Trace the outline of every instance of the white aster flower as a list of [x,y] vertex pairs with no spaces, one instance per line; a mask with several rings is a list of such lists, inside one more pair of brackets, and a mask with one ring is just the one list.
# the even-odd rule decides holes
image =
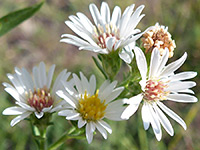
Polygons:
[[86,136],[88,143],[91,143],[93,139],[93,133],[97,127],[97,129],[102,135],[107,140],[107,132],[111,134],[112,130],[110,126],[103,120],[105,118],[117,121],[122,120],[121,115],[124,109],[122,100],[112,101],[117,98],[123,90],[125,88],[121,87],[115,88],[117,84],[117,80],[111,83],[107,80],[102,84],[100,88],[96,90],[96,79],[93,74],[88,81],[86,77],[80,72],[80,80],[76,74],[73,74],[73,78],[75,86],[70,86],[67,84],[63,83],[66,90],[61,90],[57,92],[58,96],[64,99],[67,103],[71,105],[71,108],[67,108],[66,110],[62,110],[57,114],[61,116],[66,116],[66,120],[78,120],[78,128],[81,128],[86,125]]
[[[93,25],[90,20],[82,13],[78,12],[76,17],[73,15],[69,16],[70,21],[65,21],[66,25],[78,35],[78,37],[70,34],[63,34],[62,37],[61,42],[65,42],[79,47],[79,50],[87,50],[103,54],[107,54],[112,51],[117,51],[115,50],[121,49],[125,46],[137,40],[143,33],[137,34],[141,31],[139,29],[135,29],[137,25],[144,16],[144,14],[140,15],[144,7],[144,5],[139,6],[135,11],[133,10],[135,5],[128,6],[122,14],[120,7],[116,6],[113,11],[112,16],[110,16],[110,10],[108,4],[105,2],[103,2],[99,11],[95,4],[90,4],[89,7],[94,23]],[[130,54],[125,55],[125,59],[120,52],[120,58],[126,62],[126,57]]]
[[52,65],[47,76],[46,72],[45,65],[42,61],[37,68],[36,65],[33,69],[33,79],[31,76],[25,68],[20,69],[16,67],[15,70],[16,74],[9,74],[7,75],[10,81],[12,82],[13,86],[11,84],[7,83],[2,83],[5,87],[5,91],[9,93],[16,101],[17,106],[11,107],[8,108],[3,111],[3,115],[19,115],[11,121],[11,126],[13,126],[22,120],[26,118],[31,114],[34,113],[37,118],[39,119],[43,117],[44,113],[49,112],[47,113],[51,113],[59,110],[63,107],[61,106],[67,102],[63,101],[60,101],[60,98],[56,95],[56,91],[57,91],[63,88],[61,81],[66,81],[68,78],[70,74],[67,70],[63,70],[58,76],[52,88],[51,89],[51,84],[55,67],[55,65]]
[[155,135],[158,141],[160,141],[162,136],[161,128],[161,124],[165,130],[173,137],[174,131],[171,124],[168,119],[164,114],[163,111],[173,119],[176,121],[186,130],[186,125],[184,121],[180,117],[162,103],[167,100],[178,102],[184,102],[186,103],[197,102],[197,98],[189,94],[195,94],[190,88],[194,87],[197,83],[190,81],[184,81],[184,80],[192,78],[198,74],[195,72],[183,72],[175,74],[174,72],[183,64],[186,59],[187,55],[186,53],[179,59],[167,65],[166,64],[169,54],[169,52],[167,48],[161,57],[159,51],[156,47],[152,52],[149,72],[147,77],[147,63],[144,55],[141,49],[135,46],[134,52],[135,50],[136,60],[142,79],[140,82],[141,87],[143,92],[140,94],[129,99],[124,100],[125,104],[129,104],[123,113],[121,117],[127,119],[135,113],[143,99],[143,104],[141,112],[143,121],[144,129],[147,130],[151,124]]
[[171,35],[168,31],[168,27],[162,26],[164,25],[160,25],[157,23],[156,22],[155,26],[149,27],[152,29],[150,30],[149,30],[143,34],[143,38],[141,39],[143,43],[144,48],[146,49],[145,51],[146,53],[153,50],[156,46],[159,49],[161,56],[164,51],[166,47],[169,51],[169,58],[171,58],[174,54],[174,48],[176,48],[176,45],[174,40],[172,40]]

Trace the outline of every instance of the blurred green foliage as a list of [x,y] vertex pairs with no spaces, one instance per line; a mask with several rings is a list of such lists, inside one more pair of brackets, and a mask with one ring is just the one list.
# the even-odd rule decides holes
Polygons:
[[33,6],[22,9],[12,12],[5,16],[1,18],[0,19],[0,36],[1,36],[5,34],[12,29],[21,23],[25,20],[26,20],[32,16],[40,9],[43,4],[43,2],[38,4],[37,4]]
[[[78,73],[80,70],[89,76],[93,73],[97,76],[99,84],[104,79],[93,63],[92,56],[97,56],[90,52],[77,50],[75,46],[59,43],[61,34],[66,33],[72,33],[63,22],[68,19],[68,15],[75,15],[78,11],[82,12],[91,18],[88,8],[89,3],[93,2],[100,7],[101,1],[96,0],[94,1],[88,0],[84,1],[78,0],[61,0],[57,1],[51,0],[47,0],[42,9],[31,18],[23,23],[7,34],[0,38],[0,61],[0,82],[9,82],[6,76],[7,73],[14,73],[14,66],[25,67],[30,71],[33,66],[39,64],[40,61],[44,61],[47,65],[56,64],[56,75],[65,68],[72,72]],[[86,140],[69,140],[58,149],[63,150],[113,150],[111,149],[120,150],[166,150],[170,148],[170,150],[180,150],[184,149],[191,150],[198,150],[200,146],[200,131],[199,127],[200,121],[200,115],[198,115],[200,107],[199,101],[195,104],[166,103],[186,121],[188,128],[185,132],[174,120],[170,119],[175,131],[175,137],[170,137],[163,129],[163,137],[161,142],[157,142],[151,128],[147,132],[143,129],[140,111],[128,121],[116,122],[108,121],[113,130],[113,134],[109,135],[107,140],[104,140],[98,132],[95,136],[92,144],[88,145]],[[171,0],[166,1],[164,0],[130,0],[128,1],[114,0],[107,2],[112,9],[115,5],[119,5],[123,10],[129,5],[134,3],[138,6],[144,3],[145,7],[143,12],[146,16],[142,20],[138,27],[142,31],[157,22],[169,27],[169,31],[176,43],[175,55],[171,60],[178,59],[185,51],[189,54],[186,62],[179,71],[195,71],[200,73],[200,7],[200,0],[179,0],[175,1]],[[0,133],[0,150],[35,150],[36,146],[31,135],[29,122],[25,120],[13,127],[8,124],[15,116],[4,116],[0,115],[0,124],[1,128]],[[51,143],[60,137],[65,131],[69,130],[70,125],[64,117],[59,117],[54,113],[54,124],[48,128],[49,143]],[[17,0],[14,2],[10,0],[0,1],[0,18],[12,11],[24,8],[24,7],[33,5],[40,1],[34,0]],[[0,112],[10,106],[14,105],[14,100],[4,91],[2,85],[0,88],[0,99],[1,103]],[[200,98],[199,90],[200,77],[198,76],[194,79],[198,85],[193,89]]]

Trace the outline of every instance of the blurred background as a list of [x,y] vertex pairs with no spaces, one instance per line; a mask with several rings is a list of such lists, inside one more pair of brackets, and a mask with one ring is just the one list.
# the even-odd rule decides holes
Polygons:
[[[80,51],[74,46],[59,42],[60,36],[64,33],[73,33],[64,23],[68,18],[69,15],[74,15],[78,12],[82,12],[91,19],[88,7],[91,2],[95,3],[99,8],[102,1],[98,0],[55,0],[47,0],[40,10],[33,16],[5,35],[0,38],[0,82],[9,82],[6,75],[8,73],[14,73],[14,67],[26,67],[30,72],[34,65],[38,65],[40,61],[44,61],[49,68],[52,64],[56,64],[55,76],[66,67],[68,71],[77,73],[81,71],[88,76],[92,74],[97,75],[98,83],[102,83],[103,77],[94,64],[91,56],[97,56],[94,53],[86,51]],[[63,150],[119,150],[168,150],[166,149],[175,150],[200,150],[200,117],[199,112],[200,106],[199,102],[192,104],[167,103],[167,105],[185,120],[188,128],[185,132],[174,120],[170,119],[176,134],[172,138],[162,129],[163,133],[163,137],[161,141],[157,142],[151,127],[147,132],[143,129],[140,111],[128,121],[116,122],[108,121],[113,130],[113,134],[109,135],[107,140],[104,140],[98,132],[94,137],[93,142],[89,145],[86,140],[68,140],[63,146],[58,149]],[[178,71],[195,71],[200,73],[200,0],[150,0],[112,0],[108,1],[111,11],[116,4],[123,10],[134,2],[137,7],[142,4],[146,5],[143,11],[145,16],[137,27],[143,31],[148,27],[153,25],[157,22],[170,28],[168,30],[171,34],[176,43],[175,55],[170,61],[177,59],[186,51],[189,55],[185,63]],[[0,115],[0,142],[0,150],[35,150],[36,146],[31,135],[30,125],[28,121],[23,121],[13,127],[10,126],[10,122],[15,116],[4,116]],[[12,11],[24,8],[41,1],[35,0],[0,0],[0,18]],[[65,118],[54,115],[53,119],[58,121],[52,126],[48,128],[49,144],[59,138],[70,126]],[[14,100],[3,89],[2,84],[0,84],[0,112],[10,106],[14,105]],[[195,91],[197,97],[200,97],[199,89],[200,75],[194,78],[198,86],[192,89]]]

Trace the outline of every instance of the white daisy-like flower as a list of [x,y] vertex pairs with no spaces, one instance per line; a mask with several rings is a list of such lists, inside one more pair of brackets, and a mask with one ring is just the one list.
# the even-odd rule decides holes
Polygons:
[[[122,14],[120,7],[116,6],[113,11],[112,16],[110,14],[110,10],[108,4],[105,2],[103,2],[99,11],[95,4],[90,4],[89,7],[94,23],[93,25],[90,20],[82,13],[78,12],[76,17],[73,15],[69,16],[70,22],[69,20],[65,22],[68,27],[75,33],[79,36],[78,37],[70,34],[63,34],[62,37],[61,42],[72,44],[79,47],[79,50],[87,50],[103,54],[107,54],[112,51],[117,51],[115,50],[121,49],[125,46],[135,41],[142,36],[143,33],[137,34],[141,31],[139,29],[135,29],[137,25],[144,16],[144,14],[140,15],[144,7],[144,5],[139,6],[135,11],[133,10],[135,5],[128,6]],[[121,55],[121,50],[118,56],[126,62],[126,58],[132,50],[126,54]]]
[[33,67],[33,79],[31,76],[25,68],[20,69],[16,67],[15,70],[16,74],[9,74],[7,75],[10,81],[12,82],[13,86],[11,84],[7,83],[2,83],[5,87],[5,91],[9,93],[16,101],[17,106],[11,107],[8,108],[3,111],[3,115],[19,115],[11,121],[11,126],[13,126],[33,113],[34,113],[37,118],[39,119],[43,117],[44,113],[49,112],[47,113],[51,113],[60,110],[62,107],[66,102],[64,101],[60,101],[60,98],[56,95],[56,91],[57,91],[63,88],[61,81],[65,81],[69,78],[70,72],[67,73],[67,70],[63,70],[58,76],[52,88],[51,89],[51,84],[55,68],[55,64],[54,66],[53,64],[49,70],[48,75],[46,73],[45,65],[42,61],[38,67]]
[[117,81],[114,81],[111,83],[107,80],[102,84],[100,88],[96,90],[96,79],[93,74],[90,78],[88,82],[87,78],[80,72],[80,80],[76,74],[73,74],[74,86],[69,86],[69,84],[63,83],[66,90],[61,90],[57,92],[58,96],[64,99],[72,108],[66,108],[66,110],[62,110],[57,114],[61,116],[66,116],[66,120],[78,120],[78,128],[85,126],[86,130],[86,136],[88,143],[91,143],[93,139],[93,133],[97,127],[97,129],[102,135],[107,140],[107,132],[111,134],[112,130],[110,126],[102,119],[106,118],[112,120],[118,121],[122,120],[121,115],[124,109],[122,100],[115,100],[125,88],[121,87],[115,88],[117,84]]
[[171,58],[174,54],[174,48],[176,48],[176,45],[174,40],[172,40],[171,35],[168,31],[168,27],[162,26],[164,25],[159,25],[159,23],[156,23],[155,26],[152,26],[151,29],[143,34],[143,38],[141,39],[143,43],[144,48],[146,49],[145,51],[146,53],[153,50],[156,46],[159,49],[161,56],[165,49],[166,48],[168,48],[169,52],[169,58]]
[[183,72],[175,74],[174,72],[183,64],[186,59],[187,55],[186,53],[179,59],[167,65],[166,64],[168,59],[169,53],[168,49],[165,50],[162,56],[157,48],[154,49],[151,56],[150,67],[149,72],[147,77],[147,63],[144,54],[140,48],[135,47],[134,52],[135,50],[136,60],[142,79],[140,82],[141,87],[143,92],[129,99],[125,99],[124,102],[128,105],[121,117],[127,119],[135,113],[138,108],[140,103],[143,101],[143,105],[141,111],[144,128],[146,131],[151,124],[155,135],[158,141],[160,141],[162,136],[161,124],[165,130],[173,137],[174,131],[170,122],[163,112],[163,111],[173,119],[176,121],[186,130],[186,125],[184,121],[176,114],[166,106],[162,103],[167,100],[171,101],[189,103],[193,102],[197,102],[197,98],[191,95],[195,93],[189,89],[193,87],[197,84],[192,81],[184,81],[184,80],[192,78],[198,74],[195,72]]

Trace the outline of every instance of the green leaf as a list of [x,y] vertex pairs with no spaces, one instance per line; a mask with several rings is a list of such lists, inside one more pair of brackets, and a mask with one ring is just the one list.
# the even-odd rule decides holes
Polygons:
[[[99,64],[98,60],[94,57],[92,57],[93,60],[98,68],[102,73],[104,75],[105,79],[109,79],[108,78],[104,70],[100,64]],[[98,54],[98,58],[101,60],[100,54],[99,56]]]
[[32,16],[40,9],[44,2],[42,2],[33,6],[29,7],[19,10],[12,12],[1,18],[0,19],[0,37],[15,27],[21,23],[25,20],[31,17]]

